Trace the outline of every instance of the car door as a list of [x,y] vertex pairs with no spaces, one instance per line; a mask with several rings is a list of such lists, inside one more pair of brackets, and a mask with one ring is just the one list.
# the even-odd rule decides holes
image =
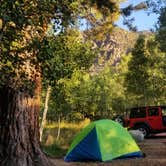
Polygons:
[[161,113],[159,107],[149,107],[147,111],[148,111],[148,115],[147,119],[149,124],[153,130],[157,130],[162,129],[163,125],[162,124],[162,118]]

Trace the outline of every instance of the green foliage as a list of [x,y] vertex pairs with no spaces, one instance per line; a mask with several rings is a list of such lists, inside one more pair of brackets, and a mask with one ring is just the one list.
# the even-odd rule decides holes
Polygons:
[[62,120],[66,118],[66,116],[70,113],[71,109],[71,107],[67,100],[66,99],[65,87],[63,83],[58,83],[57,85],[52,88],[51,98],[49,104],[49,110],[47,114],[47,119],[51,120],[52,121],[57,121],[59,117]]
[[126,108],[129,107],[130,103],[131,100],[127,98],[129,97],[127,93],[126,92],[126,87],[124,86],[125,82],[125,77],[127,72],[128,74],[128,62],[130,61],[131,57],[131,56],[129,53],[128,55],[124,55],[121,57],[121,61],[119,63],[115,68],[115,73],[116,71],[115,75],[114,80],[115,78],[115,87],[114,85],[115,94],[112,100],[112,109],[115,110],[115,114],[123,114]]
[[[101,24],[106,21],[110,21],[108,22],[112,23],[117,19],[117,15],[119,15],[119,5],[121,1],[107,0],[102,1],[98,0],[92,0],[88,2],[86,0],[81,3],[86,7],[84,9],[86,13],[82,13],[82,16],[86,18],[92,25],[98,24],[98,26],[100,21],[100,25]],[[95,16],[90,16],[92,14]],[[97,20],[98,22],[98,23],[96,22]]]
[[114,68],[107,66],[104,71],[100,73],[97,75],[90,76],[89,74],[80,72],[81,71],[76,71],[72,76],[71,80],[66,81],[65,84],[67,97],[67,101],[68,101],[71,107],[73,114],[76,113],[81,113],[82,115],[82,119],[86,117],[91,119],[111,117],[113,116],[114,112],[121,112],[125,107],[125,98],[124,94],[123,83],[124,77],[118,77],[123,73],[116,73]]
[[166,52],[166,40],[165,42],[166,36],[166,7],[164,8],[162,8],[160,12],[160,15],[159,19],[158,24],[159,27],[158,32],[156,36],[156,40],[158,41],[160,45],[159,46],[161,50],[161,51]]
[[158,46],[159,45],[154,39],[150,39],[147,44],[148,54],[148,67],[147,71],[149,76],[148,85],[148,97],[146,97],[150,100],[151,104],[164,104],[165,102],[165,95],[166,97],[165,91],[166,87],[165,70],[165,57],[164,53],[161,52]]
[[[65,79],[61,79],[58,85],[62,91],[54,90],[58,93],[54,99],[52,103],[54,103],[56,100],[57,104],[51,107],[57,110],[58,114],[62,113],[61,116],[69,120],[73,119],[77,120],[83,119],[87,117],[91,119],[107,117],[110,117],[114,115],[114,113],[119,113],[124,112],[125,109],[134,105],[145,105],[165,104],[165,58],[165,54],[160,51],[158,47],[159,43],[155,41],[153,36],[151,39],[143,36],[140,36],[132,51],[131,55],[125,56],[122,57],[120,63],[114,67],[107,66],[102,72],[95,75],[91,75],[80,70],[82,68],[76,67],[73,74],[71,72],[71,79]],[[62,105],[58,103],[61,100]]]
[[43,45],[41,46],[41,50],[39,56],[38,54],[38,59],[41,63],[41,66],[44,80],[48,82],[49,84],[54,85],[59,79],[66,78],[64,77],[69,78],[74,70],[85,70],[89,68],[92,64],[97,54],[96,50],[94,48],[92,51],[92,44],[89,42],[83,42],[83,40],[78,31],[74,30],[68,30],[66,33],[60,34],[56,36],[52,36],[47,38],[43,41]]
[[[113,29],[113,25],[115,21],[119,18],[120,12],[119,6],[121,1],[122,0],[117,1],[111,0],[106,0],[102,1],[98,0],[92,0],[87,2],[86,0],[84,1],[83,2],[83,7],[81,15],[81,18],[83,18],[86,20],[87,26],[86,33],[88,37],[89,38],[94,39],[100,39],[104,38],[107,34],[108,33]],[[87,4],[85,3],[86,1],[87,3]]]
[[126,75],[126,78],[125,85],[127,88],[127,95],[128,93],[132,102],[132,105],[148,105],[165,104],[164,99],[165,101],[165,66],[165,54],[160,51],[158,42],[154,40],[154,39],[153,35],[151,38],[145,40],[145,38],[139,38],[132,52],[132,58],[130,62],[129,63],[129,71]]
[[83,71],[88,70],[91,65],[92,65],[97,54],[96,49],[92,49],[92,45],[91,43],[87,41],[83,41],[83,39],[81,35],[78,31],[70,29],[69,29],[64,33],[60,33],[59,35],[55,36],[51,36],[44,40],[40,50],[42,50],[39,55],[38,58],[41,63],[41,67],[42,71],[43,81],[45,85],[49,85],[48,84],[52,86],[52,90],[51,99],[49,103],[49,109],[47,118],[51,120],[56,120],[57,118],[58,117],[62,117],[61,118],[71,111],[71,107],[66,98],[65,86],[64,83],[65,79],[69,79],[74,71],[80,70]]
[[125,96],[124,81],[125,75],[128,70],[128,66],[127,66],[130,56],[123,56],[123,57],[119,65],[112,67],[109,66],[105,67],[104,71],[96,75],[91,75],[84,71],[80,70],[75,70],[71,76],[71,78],[59,80],[57,84],[53,87],[52,94],[49,105],[48,117],[47,115],[48,120],[58,120],[57,117],[61,116],[61,120],[78,121],[86,118],[90,118],[92,120],[100,118],[106,118],[114,116],[114,114],[121,114],[129,104],[128,98]]
[[[33,87],[35,78],[41,73],[46,85],[50,84],[54,86],[51,102],[51,110],[56,110],[58,114],[73,111],[77,117],[90,115],[94,116],[98,114],[104,117],[115,111],[123,110],[130,102],[133,103],[139,99],[143,103],[147,103],[158,102],[163,102],[165,99],[165,76],[166,72],[165,61],[165,13],[165,8],[161,9],[159,20],[159,26],[158,33],[156,38],[158,42],[151,41],[147,42],[143,37],[139,38],[132,53],[132,58],[127,68],[127,60],[122,61],[117,67],[106,67],[102,73],[92,76],[84,72],[92,65],[97,54],[96,50],[92,50],[93,46],[89,41],[85,42],[78,31],[69,28],[79,17],[86,18],[91,25],[91,29],[86,33],[90,36],[102,39],[111,27],[112,29],[112,23],[119,17],[119,5],[121,1],[100,1],[96,0],[88,1],[81,1],[77,0],[71,1],[67,0],[63,1],[59,0],[54,1],[50,0],[38,1],[36,0],[29,2],[25,0],[2,0],[0,8],[0,72],[1,78],[0,87],[7,86],[14,88],[21,87],[22,91],[29,87]],[[60,31],[59,35],[46,37],[47,28],[51,22],[55,23],[53,27],[55,32]],[[123,84],[127,85],[127,90],[124,88]],[[52,111],[50,116],[56,113]],[[126,72],[128,73],[124,82]],[[161,51],[157,48],[160,47]]]
[[137,41],[133,50],[132,51],[132,57],[130,62],[129,63],[129,71],[126,76],[126,82],[125,80],[127,87],[127,91],[131,93],[136,95],[138,99],[144,99],[144,96],[146,96],[146,91],[148,86],[147,81],[148,80],[147,65],[148,60],[147,57],[146,43],[145,38],[144,36],[140,36]]
[[25,0],[12,0],[14,1],[6,0],[2,0],[0,8],[0,75],[2,75],[1,80],[0,86],[9,86],[13,88],[19,88],[23,90],[29,87],[34,84],[34,80],[37,76],[36,71],[40,72],[39,66],[39,62],[36,56],[40,50],[39,51],[40,42],[46,34],[47,28],[52,19],[56,24],[60,26],[69,25],[73,20],[74,12],[75,14],[78,10],[79,1],[55,1],[49,0],[39,1],[35,0],[30,2]]

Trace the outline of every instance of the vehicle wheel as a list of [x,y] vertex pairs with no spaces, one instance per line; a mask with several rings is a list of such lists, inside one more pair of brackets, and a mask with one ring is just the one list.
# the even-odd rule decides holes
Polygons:
[[141,125],[137,126],[134,128],[142,132],[145,138],[146,137],[150,134],[148,133],[150,133],[149,128],[144,125]]
[[123,126],[124,126],[124,120],[121,116],[117,116],[112,119],[116,122],[117,122]]

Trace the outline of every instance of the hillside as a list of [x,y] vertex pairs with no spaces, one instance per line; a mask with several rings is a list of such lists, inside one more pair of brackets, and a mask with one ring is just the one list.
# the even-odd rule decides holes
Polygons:
[[149,36],[149,34],[151,34],[152,33],[147,31],[139,32],[133,32],[122,29],[118,27],[115,27],[112,31],[100,39],[96,39],[94,36],[93,39],[92,39],[94,43],[95,47],[99,48],[100,52],[99,55],[96,60],[94,65],[91,69],[91,72],[97,73],[102,70],[105,65],[106,64],[115,65],[118,63],[122,56],[128,54],[134,46],[135,43],[139,35],[142,34]]

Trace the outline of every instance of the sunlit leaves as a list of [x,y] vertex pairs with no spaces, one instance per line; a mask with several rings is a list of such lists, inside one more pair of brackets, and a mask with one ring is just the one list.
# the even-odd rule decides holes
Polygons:
[[129,71],[126,76],[127,93],[128,93],[136,99],[136,101],[133,100],[133,104],[145,105],[149,105],[164,104],[165,96],[165,74],[164,70],[165,62],[164,53],[162,53],[159,49],[159,45],[154,39],[154,37],[150,38],[145,43],[145,39],[138,39],[138,40],[132,52],[132,58],[130,62],[129,63]]
[[126,77],[127,86],[129,91],[135,94],[144,96],[145,91],[147,86],[147,83],[148,75],[146,70],[147,66],[146,48],[145,43],[145,38],[141,36],[137,41],[134,48],[132,52],[132,58],[130,62],[129,63],[129,72]]
[[158,41],[160,45],[160,49],[164,52],[166,52],[166,40],[165,42],[166,36],[166,7],[162,9],[161,8],[160,15],[158,23],[158,32],[156,36],[156,40]]
[[92,1],[88,1],[88,3],[82,4],[84,7],[80,17],[85,19],[87,23],[87,32],[89,37],[94,37],[98,38],[102,36],[103,36],[107,35],[105,34],[111,31],[113,24],[118,18],[120,13],[119,8],[120,1],[109,0],[103,1],[94,0],[90,0]]
[[72,79],[65,82],[66,92],[67,96],[67,100],[71,106],[71,110],[77,112],[82,113],[83,117],[87,117],[91,119],[95,119],[97,117],[104,118],[112,117],[115,111],[120,113],[125,107],[125,100],[123,84],[124,78],[119,76],[123,73],[116,73],[114,68],[108,66],[104,69],[105,70],[97,75],[91,76],[89,74],[78,71],[75,71],[72,76],[71,78]]
[[[70,24],[73,20],[74,13],[76,13],[77,9],[77,5],[79,5],[79,1],[75,0],[76,1],[64,0],[66,1],[52,0],[46,0],[40,1],[36,0],[32,1],[22,0],[12,0],[14,1],[6,0],[2,0],[0,8],[0,62],[1,60],[0,67],[0,73],[3,74],[1,81],[7,86],[12,86],[11,83],[18,84],[17,86],[19,87],[20,82],[28,81],[29,77],[26,78],[28,71],[32,79],[36,77],[35,74],[36,72],[40,72],[39,65],[40,63],[36,57],[39,51],[40,43],[46,35],[47,28],[53,18],[57,24],[61,24],[61,26],[66,26]],[[10,67],[7,67],[7,62],[10,61]],[[19,82],[15,80],[23,80]],[[27,70],[27,65],[30,67]]]
[[97,55],[96,51],[92,49],[92,44],[88,42],[84,42],[83,39],[78,31],[73,30],[69,30],[66,34],[58,34],[60,35],[50,37],[44,40],[42,45],[40,54],[38,55],[38,59],[41,63],[42,70],[43,74],[43,77],[47,80],[55,84],[55,82],[62,78],[67,77],[67,78],[71,76],[72,72],[75,70],[86,70],[91,66],[94,61],[94,59]]

